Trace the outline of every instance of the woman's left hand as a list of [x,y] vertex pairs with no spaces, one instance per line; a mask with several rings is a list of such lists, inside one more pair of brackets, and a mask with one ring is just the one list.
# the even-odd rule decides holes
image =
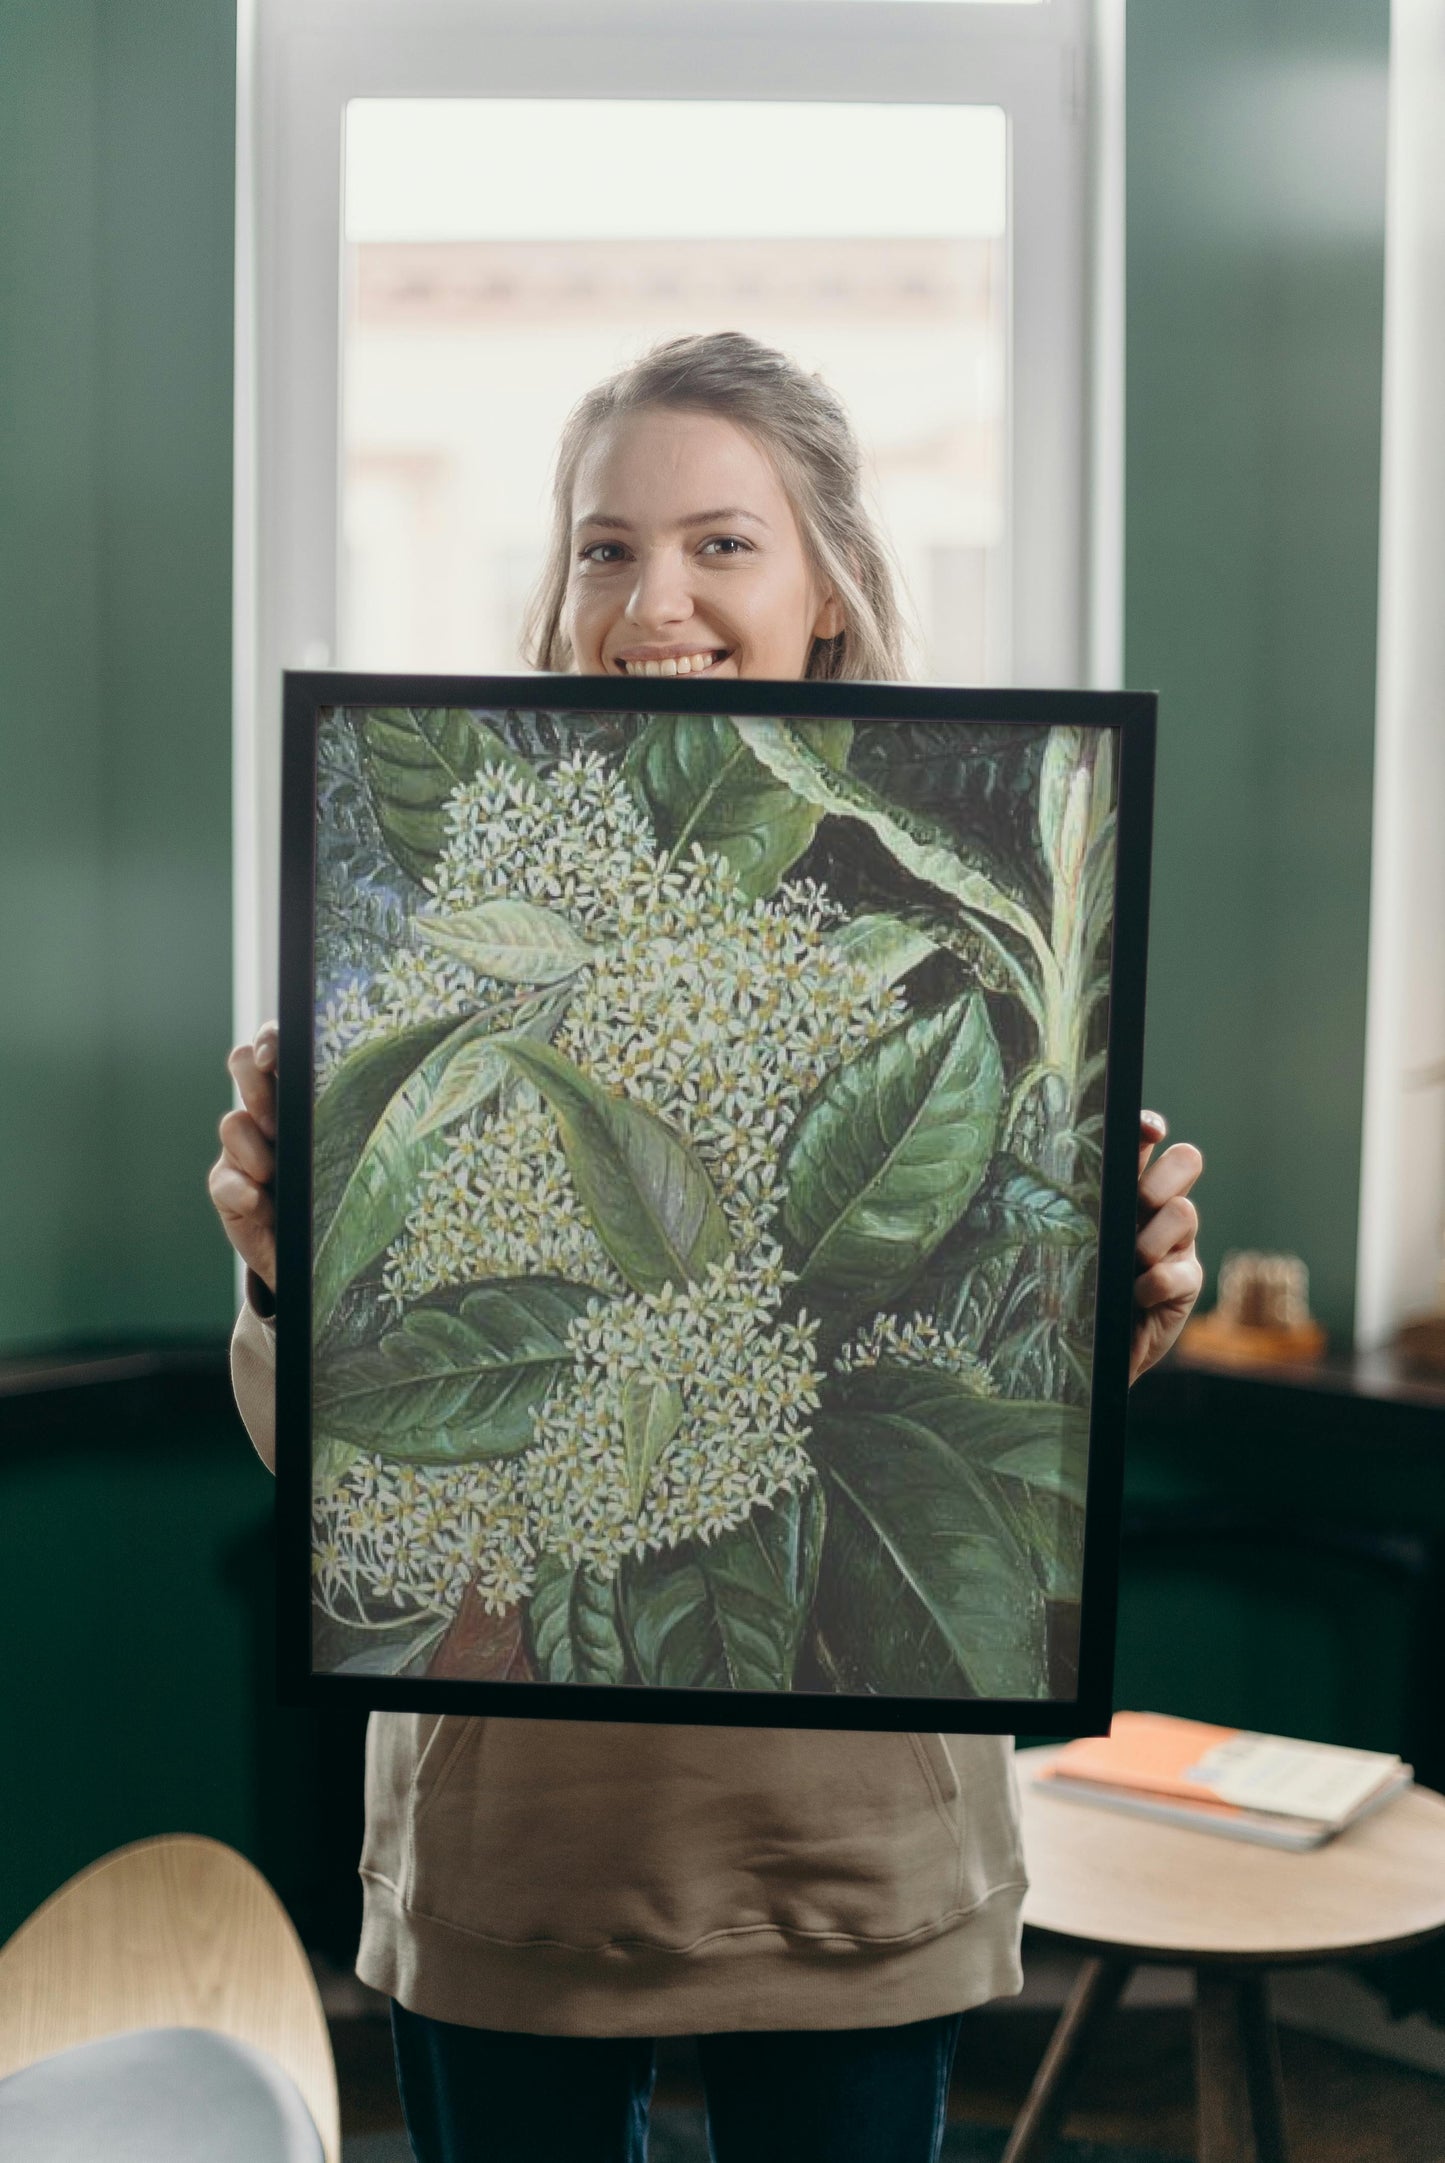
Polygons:
[[1194,1247],[1199,1215],[1187,1195],[1203,1169],[1203,1156],[1193,1144],[1176,1143],[1151,1165],[1150,1154],[1167,1133],[1167,1123],[1158,1113],[1141,1114],[1136,1248],[1135,1313],[1129,1373],[1130,1384],[1163,1357],[1178,1337],[1202,1288],[1203,1272]]

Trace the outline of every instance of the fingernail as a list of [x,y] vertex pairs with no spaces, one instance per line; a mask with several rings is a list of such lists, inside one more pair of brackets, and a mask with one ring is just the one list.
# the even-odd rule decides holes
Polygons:
[[1141,1113],[1141,1120],[1155,1128],[1161,1136],[1167,1134],[1168,1128],[1167,1121],[1161,1113],[1144,1109]]

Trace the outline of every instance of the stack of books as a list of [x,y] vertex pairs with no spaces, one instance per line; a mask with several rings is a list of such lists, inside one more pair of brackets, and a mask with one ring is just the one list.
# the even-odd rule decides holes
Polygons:
[[1414,1771],[1396,1755],[1334,1746],[1149,1713],[1116,1712],[1108,1737],[1082,1737],[1067,1744],[1033,1774],[1041,1793],[1240,1839],[1293,1849],[1313,1849],[1375,1810],[1411,1784]]

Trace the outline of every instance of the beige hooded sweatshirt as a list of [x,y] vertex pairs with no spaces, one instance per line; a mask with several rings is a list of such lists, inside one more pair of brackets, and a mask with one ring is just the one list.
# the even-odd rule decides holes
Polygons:
[[[373,1712],[368,1727],[360,1978],[414,2011],[457,2024],[542,2034],[612,2036],[894,2025],[942,2015],[1021,1990],[1020,1910],[1026,1886],[1012,1737],[607,1723]],[[231,1369],[239,1408],[260,1456],[274,1464],[275,1325],[253,1305],[254,1281],[234,1332]]]

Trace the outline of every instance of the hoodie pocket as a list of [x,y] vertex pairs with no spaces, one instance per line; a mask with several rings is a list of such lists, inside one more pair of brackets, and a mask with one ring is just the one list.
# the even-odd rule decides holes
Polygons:
[[957,1773],[941,1733],[921,1731],[908,1734],[929,1792],[948,1832],[956,1839],[959,1829],[960,1786]]

